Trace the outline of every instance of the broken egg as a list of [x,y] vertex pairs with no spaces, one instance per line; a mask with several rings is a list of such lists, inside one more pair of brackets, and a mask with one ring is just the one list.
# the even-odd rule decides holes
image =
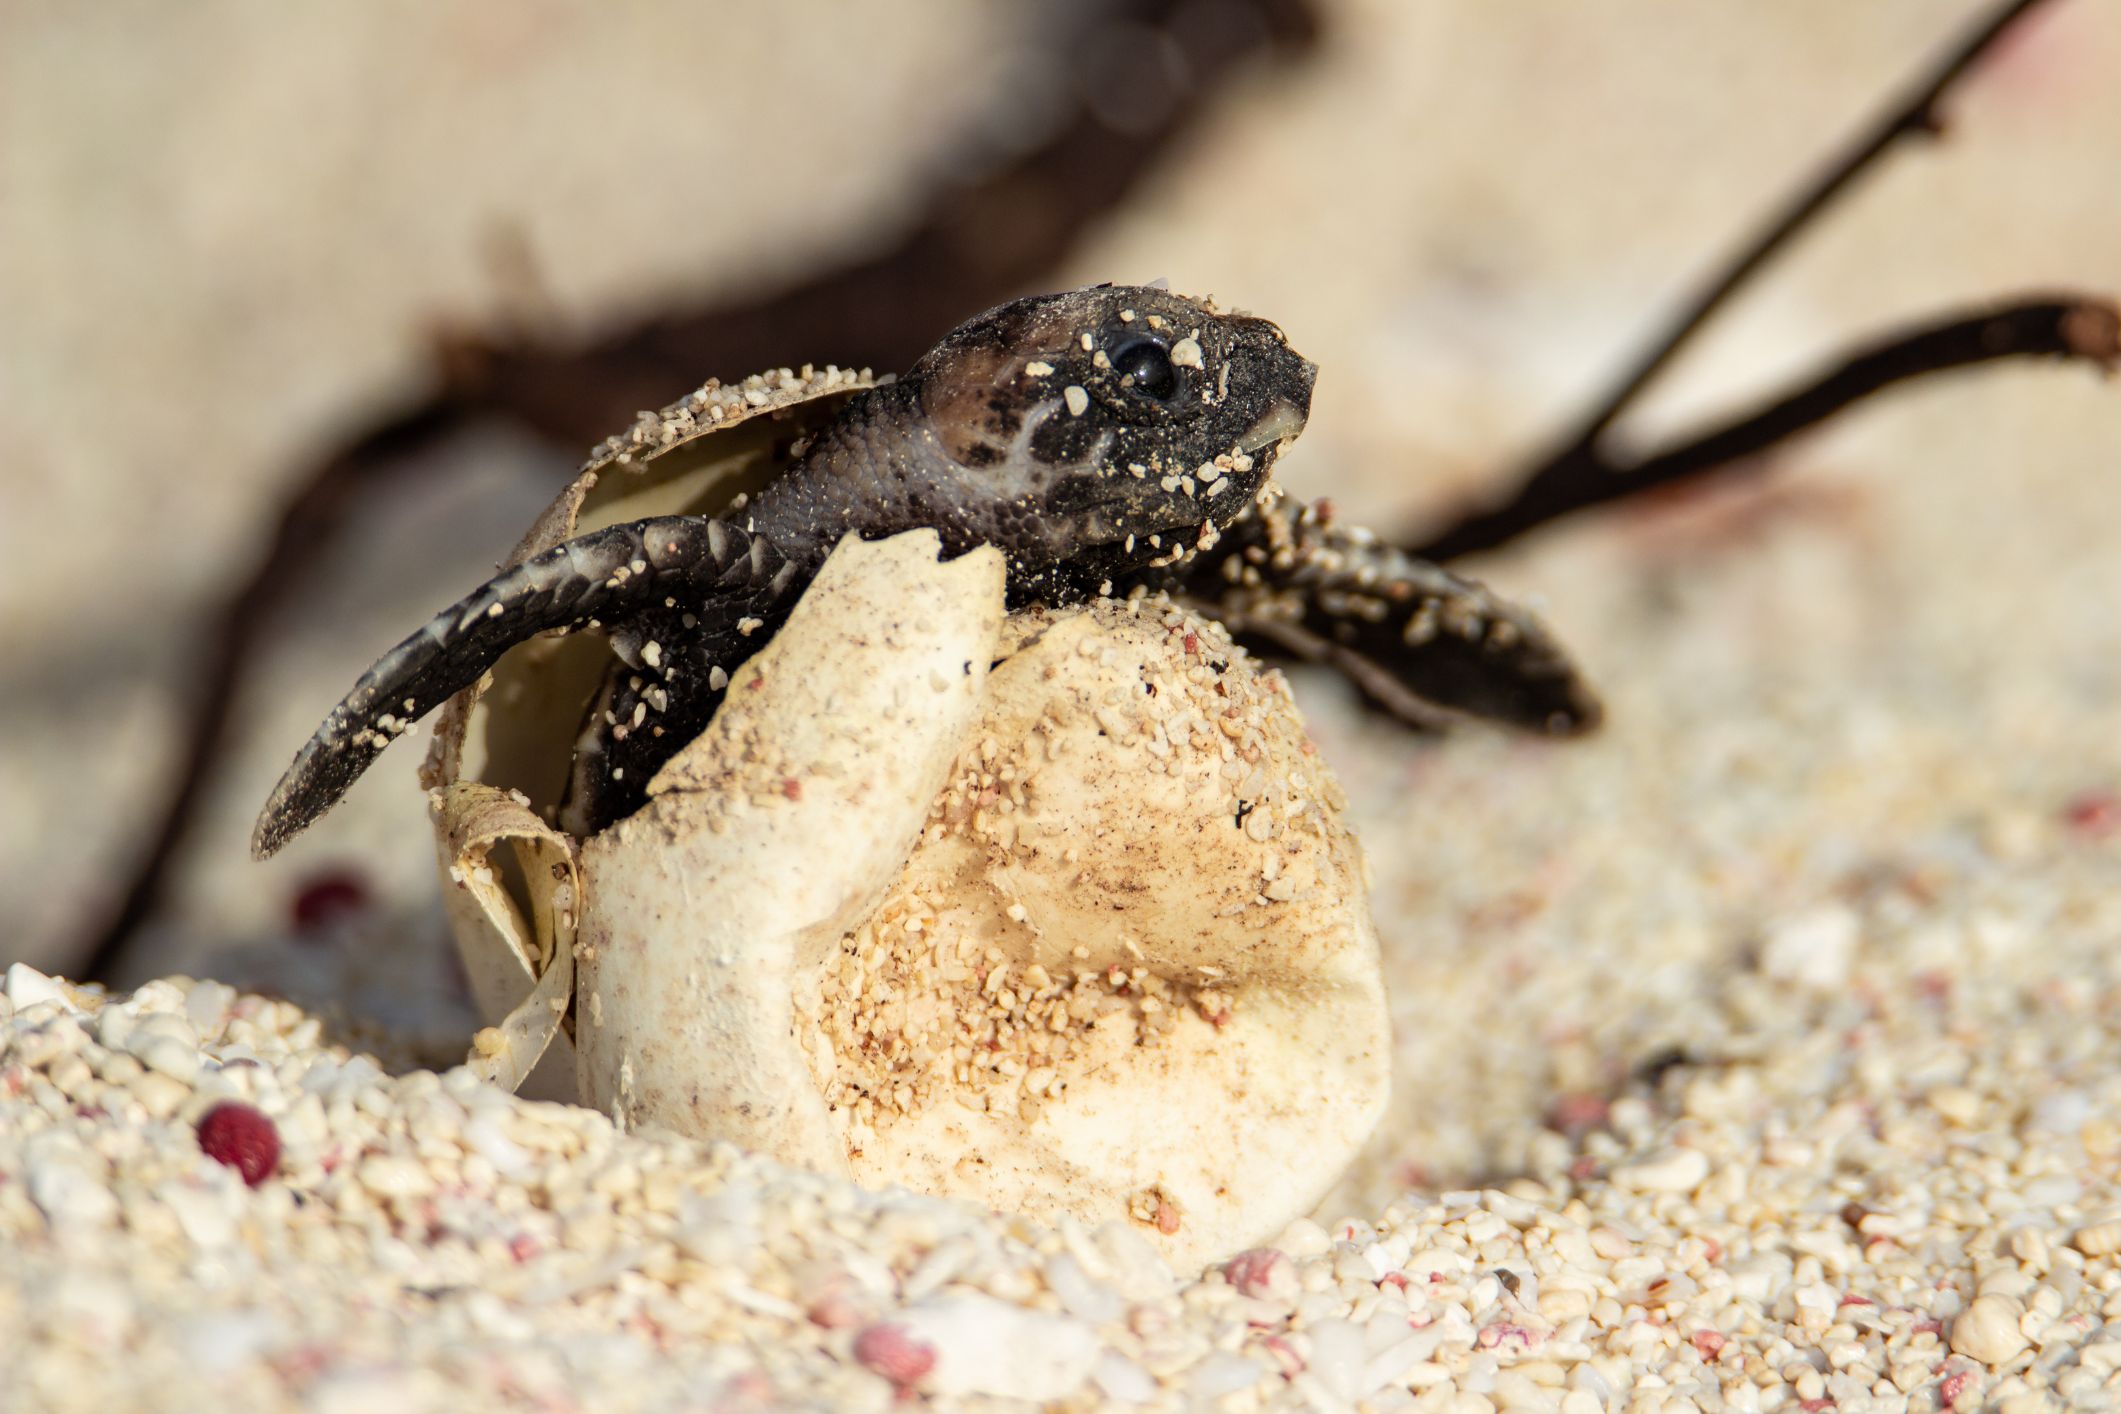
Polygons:
[[[784,628],[743,665],[710,726],[657,773],[645,808],[584,840],[554,826],[575,733],[608,651],[592,633],[523,643],[445,711],[427,769],[454,931],[486,1018],[470,1062],[496,1082],[597,1107],[624,1125],[723,1140],[869,1185],[895,1184],[1041,1218],[1132,1224],[1176,1266],[1195,1266],[1267,1239],[1318,1201],[1375,1127],[1387,1096],[1389,1032],[1364,866],[1331,774],[1310,743],[1281,675],[1254,665],[1220,626],[1157,597],[1003,614],[1003,561],[989,548],[944,561],[933,531],[868,543],[849,536],[827,560]],[[525,555],[596,523],[692,508],[718,474],[654,465],[643,472],[586,472],[525,543]]]

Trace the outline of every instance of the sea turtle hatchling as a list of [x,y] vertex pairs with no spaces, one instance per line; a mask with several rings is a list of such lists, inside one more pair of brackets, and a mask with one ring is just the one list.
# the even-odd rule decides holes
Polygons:
[[[1011,607],[1165,589],[1250,637],[1347,672],[1376,703],[1415,723],[1466,713],[1551,732],[1577,731],[1597,719],[1597,702],[1541,624],[1483,588],[1282,498],[1269,476],[1276,457],[1305,425],[1316,371],[1271,323],[1150,287],[1101,286],[1016,300],[968,320],[898,379],[814,370],[703,388],[606,443],[503,571],[386,653],[354,686],[301,749],[260,813],[252,850],[266,858],[331,807],[385,747],[446,698],[477,682],[514,646],[551,631],[602,630],[601,678],[551,813],[570,832],[585,836],[641,807],[657,769],[710,720],[735,670],[777,629],[833,547],[850,532],[871,540],[922,527],[938,531],[946,557],[989,543],[1004,551]],[[663,475],[674,513],[581,531],[598,477],[623,470]]]

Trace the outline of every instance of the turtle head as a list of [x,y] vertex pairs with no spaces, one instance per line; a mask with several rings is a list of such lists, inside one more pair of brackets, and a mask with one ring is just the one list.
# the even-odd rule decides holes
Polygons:
[[967,520],[1035,581],[1046,568],[1089,582],[1180,558],[1238,517],[1260,493],[1276,455],[1304,427],[1316,371],[1271,323],[1149,287],[1103,286],[1009,302],[963,324],[914,367],[906,380],[949,463],[950,488]]

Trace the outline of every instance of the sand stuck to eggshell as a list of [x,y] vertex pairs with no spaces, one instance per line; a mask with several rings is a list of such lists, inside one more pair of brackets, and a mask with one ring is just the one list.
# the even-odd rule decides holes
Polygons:
[[[1176,1264],[1197,1264],[1264,1238],[1312,1206],[1368,1138],[1384,1103],[1389,1035],[1359,853],[1339,820],[1340,792],[1311,746],[1279,675],[1259,671],[1218,628],[1155,599],[1001,618],[1000,560],[986,552],[942,563],[927,532],[838,550],[774,641],[735,673],[736,689],[711,727],[657,776],[647,809],[584,843],[575,1031],[582,1100],[627,1125],[733,1142],[792,1163],[1048,1218],[1132,1222]],[[529,870],[528,889],[572,886],[558,871]]]
[[897,1182],[1035,1215],[1134,1220],[1176,1265],[1196,1264],[1264,1238],[1312,1206],[1372,1131],[1386,1095],[1389,1039],[1362,859],[1341,818],[1341,792],[1309,741],[1279,673],[1263,673],[1218,627],[1154,598],[1013,616],[974,722],[906,867],[886,899],[798,991],[799,1028],[817,1085],[838,1117],[852,1175],[867,1183]]
[[578,939],[582,965],[575,1029],[581,1099],[625,1124],[724,1140],[828,1172],[845,1173],[845,1151],[825,1101],[806,1071],[796,1033],[798,1003],[820,961],[867,915],[901,867],[977,709],[1002,622],[1003,560],[990,549],[940,563],[937,535],[924,530],[872,545],[851,538],[828,560],[781,633],[734,673],[731,693],[707,730],[657,773],[646,808],[583,843],[585,898]]

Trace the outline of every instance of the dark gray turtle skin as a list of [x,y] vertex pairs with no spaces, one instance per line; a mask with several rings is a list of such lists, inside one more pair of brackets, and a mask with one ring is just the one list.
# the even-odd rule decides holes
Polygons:
[[1379,704],[1416,724],[1463,712],[1559,732],[1595,722],[1597,703],[1538,622],[1474,585],[1278,498],[1268,476],[1281,449],[1303,429],[1316,372],[1273,324],[1149,287],[1103,286],[1016,300],[966,321],[900,378],[850,396],[756,495],[720,516],[668,515],[587,532],[502,572],[387,652],[354,686],[303,747],[262,809],[252,851],[266,858],[330,808],[385,747],[441,702],[477,681],[508,649],[542,632],[602,629],[615,659],[583,726],[561,822],[577,833],[593,832],[641,807],[657,769],[706,725],[736,668],[778,628],[827,555],[850,532],[872,539],[933,528],[949,557],[989,543],[1005,552],[1011,607],[1167,588],[1263,644],[1342,668]]

